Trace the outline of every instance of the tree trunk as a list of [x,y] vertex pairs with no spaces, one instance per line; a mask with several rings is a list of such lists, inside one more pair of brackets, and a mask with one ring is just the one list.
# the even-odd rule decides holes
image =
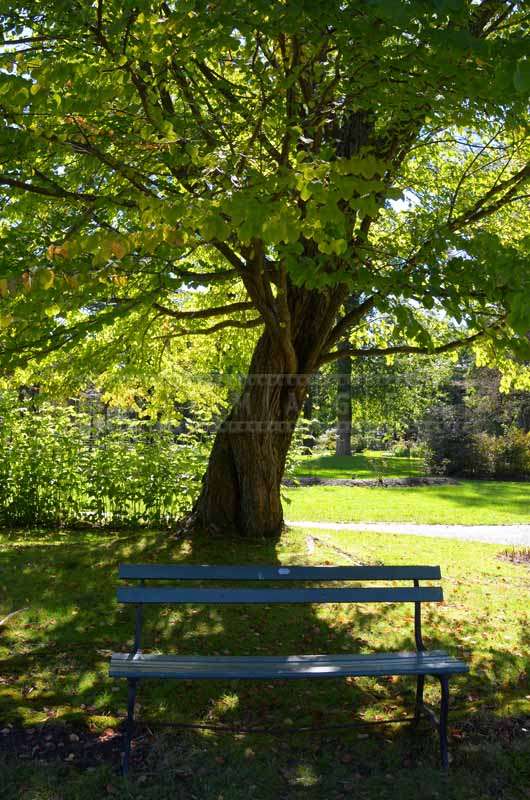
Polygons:
[[313,419],[313,405],[314,407],[313,394],[314,389],[310,381],[307,388],[307,394],[303,406],[303,417],[309,422],[307,433],[303,440],[303,444],[307,451],[311,452],[315,444],[316,439],[315,435]]
[[[352,368],[352,361],[350,356],[345,356],[337,360],[337,423],[335,447],[336,456],[352,456],[351,444],[352,424],[352,388],[351,384]],[[348,346],[349,342],[343,342],[338,349]]]
[[230,535],[277,537],[283,528],[283,514],[280,492],[285,463],[295,427],[305,399],[308,380],[317,367],[317,359],[328,329],[329,299],[321,293],[296,290],[298,303],[291,308],[292,341],[297,360],[297,371],[294,375],[287,367],[288,360],[278,341],[266,329],[257,343],[241,395],[216,435],[200,495],[195,504],[188,522],[192,530]]

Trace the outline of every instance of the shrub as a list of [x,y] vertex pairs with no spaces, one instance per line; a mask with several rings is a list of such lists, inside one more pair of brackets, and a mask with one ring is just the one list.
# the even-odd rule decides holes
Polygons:
[[410,457],[411,443],[405,440],[397,440],[391,447],[390,451],[393,456],[400,457]]
[[393,456],[411,458],[425,458],[427,449],[424,443],[411,440],[402,439],[395,442],[392,446],[390,451]]
[[498,442],[494,452],[495,462],[494,477],[505,478],[517,478],[530,476],[530,433],[526,433],[519,429],[512,429],[503,436],[498,438]]
[[438,405],[434,407],[428,417],[424,420],[422,433],[426,448],[425,460],[427,471],[434,475],[464,475],[469,458],[470,427],[465,408],[461,406]]
[[426,465],[431,474],[448,475],[455,475],[478,478],[519,479],[530,477],[530,434],[514,427],[501,435],[472,431],[473,419],[464,406],[439,406],[425,423],[424,432],[427,448]]
[[163,426],[150,420],[140,420],[117,414],[94,416],[74,406],[59,407],[41,400],[23,406],[14,392],[4,392],[0,397],[0,523],[13,526],[46,525],[63,525],[89,521],[99,524],[136,524],[167,525],[180,516],[191,504],[198,491],[207,456],[209,436],[200,422],[188,423],[186,432],[175,432],[171,426]]
[[468,477],[491,478],[495,476],[495,454],[499,444],[499,438],[484,432],[471,434],[467,443],[467,456],[463,471]]

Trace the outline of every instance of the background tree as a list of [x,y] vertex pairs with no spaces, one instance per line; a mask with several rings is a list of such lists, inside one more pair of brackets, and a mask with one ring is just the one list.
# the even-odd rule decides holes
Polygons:
[[[347,354],[344,357],[337,359],[336,365],[337,393],[336,391],[337,407],[337,428],[335,444],[335,453],[339,456],[350,456],[352,452],[351,435],[352,437],[352,357]],[[349,344],[346,340],[338,344],[338,349],[349,350]]]
[[[404,442],[419,443],[420,437],[419,427],[424,417],[436,404],[445,401],[455,370],[453,354],[443,354],[419,359],[410,355],[395,355],[391,359],[381,356],[368,359],[351,359],[351,372],[348,377],[349,390],[344,392],[344,373],[337,374],[335,364],[326,366],[312,381],[312,393],[314,401],[313,413],[315,432],[319,438],[318,447],[336,448],[338,435],[337,428],[344,416],[345,407],[349,411],[348,422],[351,433],[351,448],[357,452],[367,449],[380,449],[392,447],[397,444],[405,446]],[[340,405],[345,393],[347,403]]]
[[[489,357],[502,350],[528,355],[528,187],[530,172],[527,100],[530,83],[528,12],[524,3],[462,0],[338,2],[302,0],[288,2],[99,0],[95,3],[44,0],[38,4],[0,3],[3,43],[0,74],[2,227],[0,266],[2,357],[5,368],[95,339],[135,315],[147,336],[161,325],[166,339],[237,329],[259,333],[249,366],[249,377],[215,441],[192,522],[198,527],[275,536],[283,523],[279,487],[293,428],[303,403],[310,374],[336,358],[441,352],[484,339]],[[362,322],[377,312],[393,320],[375,345],[364,345]],[[434,338],[418,312],[422,308],[455,322],[459,331]],[[351,311],[344,310],[351,295],[358,299]],[[349,350],[336,348],[348,334]]]
[[[350,456],[352,452],[351,444],[352,428],[352,357],[347,353],[342,357],[338,358],[336,362],[337,386],[337,430],[335,444],[335,453],[339,456]],[[344,305],[344,310],[347,314],[354,310],[358,302],[358,298],[350,296]],[[337,349],[349,350],[349,340],[347,334],[337,345]]]

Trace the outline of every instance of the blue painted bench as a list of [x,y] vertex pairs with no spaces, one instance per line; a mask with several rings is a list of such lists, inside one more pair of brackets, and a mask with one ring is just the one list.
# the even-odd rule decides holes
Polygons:
[[[425,714],[438,728],[442,768],[448,767],[447,727],[449,698],[449,676],[469,671],[467,664],[443,651],[427,651],[423,643],[421,620],[421,603],[443,601],[442,589],[438,586],[420,586],[420,581],[438,581],[441,576],[439,566],[345,566],[323,567],[287,566],[245,566],[122,564],[119,568],[119,578],[129,581],[140,581],[140,585],[129,585],[118,588],[117,597],[119,603],[131,604],[137,608],[133,650],[128,653],[113,653],[109,673],[111,677],[128,679],[128,708],[123,773],[128,772],[137,684],[144,679],[213,679],[217,680],[252,679],[336,678],[350,676],[416,676],[415,723]],[[197,656],[148,654],[141,651],[142,611],[145,604],[189,604],[193,605],[246,604],[301,604],[336,603],[413,603],[415,608],[414,623],[416,651],[361,654],[270,656]],[[423,702],[425,676],[437,677],[442,688],[439,719]],[[410,586],[332,587],[301,587],[284,586],[291,582],[320,583],[331,582],[411,582]],[[281,587],[205,587],[203,583],[216,582],[280,582]],[[199,585],[193,588],[180,585],[146,585],[147,581],[194,582]]]

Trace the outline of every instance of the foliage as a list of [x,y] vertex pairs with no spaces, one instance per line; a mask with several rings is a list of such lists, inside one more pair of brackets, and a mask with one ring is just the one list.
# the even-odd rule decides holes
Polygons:
[[[351,388],[352,410],[352,447],[354,451],[385,448],[405,434],[412,439],[417,437],[419,420],[442,395],[445,384],[450,380],[454,365],[451,356],[441,356],[419,359],[398,355],[389,360],[382,357],[367,360],[353,358],[351,379],[347,376]],[[312,431],[319,449],[328,450],[334,448],[335,431],[338,409],[337,389],[341,375],[336,370],[326,367],[313,377],[310,384],[311,404],[313,414]]]
[[525,431],[530,431],[530,392],[526,386],[507,385],[504,380],[505,376],[500,370],[470,365],[469,371],[463,376],[465,389],[464,401],[474,421],[475,429],[495,435],[503,434],[513,427],[517,427]]
[[[191,506],[198,493],[208,451],[218,417],[204,416],[198,408],[189,408],[190,417],[163,423],[134,413],[121,411],[82,397],[66,406],[51,402],[38,394],[25,399],[12,389],[0,392],[0,450],[3,456],[0,465],[0,524],[15,526],[93,524],[110,526],[123,525],[167,526],[175,523]],[[293,476],[302,456],[306,424],[301,420],[295,432],[285,468],[286,475]]]
[[249,331],[245,336],[221,332],[217,335],[215,345],[201,337],[169,338],[162,325],[133,312],[94,336],[80,340],[67,350],[58,350],[41,359],[34,360],[0,380],[0,387],[39,386],[50,399],[62,404],[90,389],[98,391],[104,401],[116,407],[156,419],[173,420],[176,408],[184,408],[192,404],[195,410],[208,416],[225,412],[228,397],[240,388],[241,377],[246,371],[255,339]]
[[502,379],[500,371],[481,368],[461,362],[457,367],[451,381],[446,384],[442,398],[425,415],[420,426],[420,434],[427,447],[426,464],[431,473],[474,477],[505,478],[519,479],[530,476],[530,437],[529,392],[525,391],[502,392]]
[[382,358],[375,358],[369,362],[363,360],[354,364],[353,401],[354,405],[353,424],[361,440],[366,442],[370,437],[378,439],[378,446],[382,447],[405,433],[412,437],[416,434],[419,420],[441,395],[443,385],[449,378],[453,367],[452,358],[441,356],[414,361],[410,356],[400,356],[388,361]]
[[432,408],[423,423],[422,428],[422,437],[427,446],[426,464],[429,472],[434,475],[464,475],[470,458],[470,437],[472,433],[472,421],[464,405],[451,405],[439,403]]
[[472,434],[467,448],[467,459],[464,465],[464,473],[471,476],[506,479],[513,479],[530,478],[530,434],[515,428],[500,436],[483,433]]
[[105,415],[81,408],[77,404],[61,407],[39,399],[23,403],[14,392],[3,392],[0,397],[0,522],[5,525],[67,525],[91,522],[99,525],[136,524],[167,525],[189,507],[198,490],[210,437],[201,421],[188,422],[184,430],[177,431],[170,425],[161,425],[149,419],[130,418],[116,412]]
[[306,440],[311,433],[313,421],[304,418],[300,418],[295,428],[289,450],[287,456],[284,474],[285,478],[295,478],[300,468],[300,466],[307,452]]
[[[522,4],[459,2],[320,2],[262,3],[121,2],[16,4],[3,0],[0,19],[4,35],[0,75],[2,223],[0,272],[2,363],[10,369],[88,339],[116,358],[107,336],[120,345],[136,332],[161,343],[205,333],[265,328],[282,350],[289,371],[312,371],[319,361],[335,357],[333,345],[352,329],[352,354],[365,356],[402,349],[420,353],[453,346],[441,320],[450,317],[459,325],[457,339],[483,338],[490,357],[505,347],[520,356],[528,354],[528,219],[526,189],[530,176],[528,129],[528,21]],[[315,353],[310,359],[300,346],[296,319],[306,297],[314,291],[329,308]],[[386,318],[376,347],[364,348],[362,326],[375,312]],[[352,292],[360,301],[350,314],[343,314],[344,303]],[[312,316],[308,305],[302,326],[305,331]],[[439,331],[425,322],[431,312]],[[122,327],[131,314],[136,324]]]
[[426,449],[424,444],[416,441],[403,439],[404,440],[399,440],[392,445],[391,452],[393,456],[402,457],[425,459],[426,453]]

